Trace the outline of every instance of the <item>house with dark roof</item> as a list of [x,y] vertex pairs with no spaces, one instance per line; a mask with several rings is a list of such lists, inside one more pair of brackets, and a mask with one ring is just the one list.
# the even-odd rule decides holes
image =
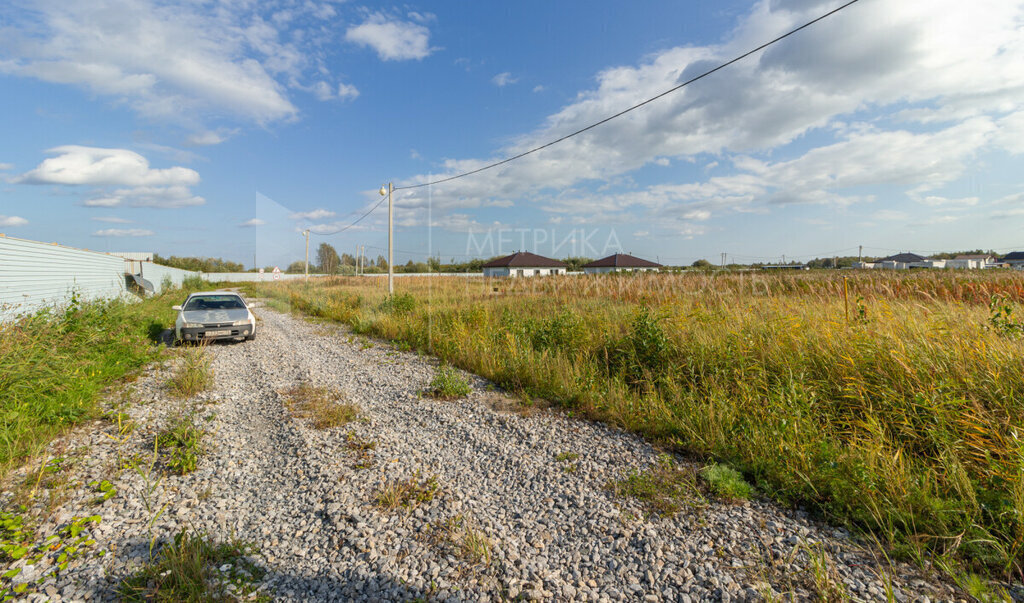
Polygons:
[[627,254],[617,253],[612,255],[589,263],[582,266],[585,274],[597,274],[615,272],[634,272],[657,271],[663,265]]
[[896,254],[880,259],[873,263],[874,268],[892,269],[929,268],[940,268],[944,267],[944,261],[931,259],[917,254],[904,252]]
[[523,277],[565,274],[568,266],[563,262],[531,253],[520,251],[504,257],[489,261],[482,266],[484,277]]
[[954,259],[946,260],[945,265],[946,268],[962,269],[981,269],[985,268],[994,261],[994,257],[987,254],[959,254]]
[[1012,252],[1000,259],[1000,263],[1008,265],[1013,268],[1018,269],[1024,269],[1024,252],[1017,251],[1019,252]]

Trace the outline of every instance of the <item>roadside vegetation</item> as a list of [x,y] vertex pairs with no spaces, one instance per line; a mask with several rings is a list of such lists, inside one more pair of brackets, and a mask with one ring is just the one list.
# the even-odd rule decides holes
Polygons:
[[315,429],[326,429],[342,426],[358,418],[360,410],[357,405],[344,402],[344,394],[332,388],[301,383],[280,393],[285,396],[285,403],[295,417],[309,419]]
[[544,398],[580,414],[633,430],[670,449],[709,458],[740,472],[733,476],[717,469],[700,477],[740,499],[738,475],[781,503],[807,505],[834,521],[871,533],[899,556],[961,572],[1020,579],[1024,555],[1024,342],[1024,278],[1013,272],[849,273],[848,280],[831,271],[800,274],[668,274],[500,280],[403,278],[400,297],[387,298],[383,280],[333,278],[301,283],[262,283],[248,286],[250,293],[270,297],[305,315],[346,323],[357,333],[390,339],[482,376],[526,398]]
[[0,323],[0,473],[4,473],[36,453],[57,434],[82,421],[97,418],[100,413],[98,401],[105,388],[162,356],[161,336],[164,330],[172,327],[175,319],[171,306],[180,303],[189,290],[177,289],[136,302],[116,300],[112,301],[84,302],[75,297],[64,309],[48,309],[10,322]]

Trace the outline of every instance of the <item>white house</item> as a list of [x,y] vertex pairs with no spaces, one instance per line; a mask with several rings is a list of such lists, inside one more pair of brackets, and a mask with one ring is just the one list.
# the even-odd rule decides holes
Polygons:
[[637,272],[656,271],[662,267],[660,264],[625,254],[618,253],[583,265],[583,271],[587,274],[597,274],[615,272]]
[[483,264],[482,268],[484,277],[524,277],[566,274],[568,265],[560,261],[527,252],[517,252],[511,255],[496,259]]

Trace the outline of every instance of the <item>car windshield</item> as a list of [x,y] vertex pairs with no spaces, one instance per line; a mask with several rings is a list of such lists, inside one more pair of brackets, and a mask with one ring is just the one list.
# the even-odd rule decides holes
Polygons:
[[244,309],[245,305],[239,297],[235,295],[205,295],[203,296],[195,296],[189,299],[183,310],[185,311],[206,310],[217,310]]

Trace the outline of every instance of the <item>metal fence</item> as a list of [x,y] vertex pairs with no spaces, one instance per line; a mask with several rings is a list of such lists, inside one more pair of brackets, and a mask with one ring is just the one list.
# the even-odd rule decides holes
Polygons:
[[114,298],[127,295],[125,280],[125,259],[109,254],[4,236],[0,236],[0,320],[5,320],[22,313],[32,312],[46,306],[66,304],[74,294],[84,300]]

